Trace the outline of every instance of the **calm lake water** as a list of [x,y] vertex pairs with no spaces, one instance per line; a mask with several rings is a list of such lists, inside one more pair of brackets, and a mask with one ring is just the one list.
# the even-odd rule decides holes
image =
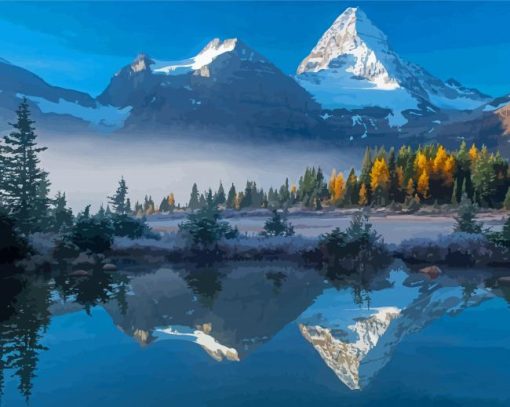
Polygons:
[[328,279],[316,271],[284,263],[238,263],[208,267],[176,266],[128,266],[115,273],[96,272],[90,277],[59,276],[26,280],[4,278],[0,280],[0,375],[1,402],[3,406],[150,406],[251,406],[368,405],[372,406],[471,405],[510,405],[510,292],[496,287],[494,275],[482,270],[453,270],[434,280],[410,271],[399,262],[373,276]]

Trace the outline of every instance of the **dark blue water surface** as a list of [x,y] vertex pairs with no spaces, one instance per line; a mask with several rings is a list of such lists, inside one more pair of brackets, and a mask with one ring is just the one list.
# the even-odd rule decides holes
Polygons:
[[182,406],[386,405],[391,406],[510,405],[510,328],[509,291],[497,284],[497,276],[485,270],[449,270],[437,279],[432,280],[397,263],[373,276],[353,276],[337,280],[327,279],[317,271],[282,263],[257,263],[253,262],[202,268],[173,266],[126,269],[112,273],[96,272],[87,277],[58,276],[2,279],[2,311],[0,315],[1,404],[7,406],[157,406],[163,405]]

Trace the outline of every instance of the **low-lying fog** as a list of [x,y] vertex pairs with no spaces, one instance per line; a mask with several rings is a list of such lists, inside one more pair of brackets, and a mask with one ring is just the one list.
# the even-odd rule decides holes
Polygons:
[[145,195],[151,195],[158,206],[163,196],[173,192],[177,202],[183,204],[188,201],[193,182],[197,182],[200,192],[209,188],[217,189],[221,179],[227,192],[233,181],[238,189],[243,188],[248,178],[266,189],[270,186],[280,186],[288,176],[291,184],[297,182],[307,166],[321,166],[327,178],[333,168],[345,170],[359,166],[363,151],[356,149],[343,150],[338,147],[301,143],[297,144],[291,143],[274,144],[262,143],[233,144],[224,142],[186,141],[140,138],[136,139],[117,136],[85,137],[68,136],[69,138],[40,136],[38,141],[49,148],[42,155],[42,164],[50,174],[52,196],[58,191],[66,192],[69,205],[76,211],[81,210],[89,203],[95,211],[101,203],[106,205],[108,196],[114,192],[120,177],[124,176],[128,184],[130,197],[133,204],[137,200],[142,201]]

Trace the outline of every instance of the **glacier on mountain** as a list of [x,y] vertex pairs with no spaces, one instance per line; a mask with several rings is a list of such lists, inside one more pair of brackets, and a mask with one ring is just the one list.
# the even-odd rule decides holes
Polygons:
[[91,107],[83,106],[76,102],[74,103],[60,98],[57,103],[41,97],[28,95],[16,94],[17,97],[21,99],[25,97],[36,104],[42,113],[49,113],[61,115],[68,115],[88,122],[91,126],[100,130],[108,130],[112,131],[122,128],[131,111],[131,107],[118,108],[110,105],[104,105],[97,103],[95,107]]

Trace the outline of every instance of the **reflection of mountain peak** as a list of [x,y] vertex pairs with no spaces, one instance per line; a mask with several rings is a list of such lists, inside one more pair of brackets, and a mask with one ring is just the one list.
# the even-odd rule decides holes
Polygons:
[[341,381],[352,390],[364,388],[370,381],[389,361],[396,347],[407,336],[420,331],[432,322],[447,315],[454,316],[461,313],[464,309],[478,305],[494,295],[487,289],[478,288],[466,299],[462,288],[456,285],[452,286],[448,279],[431,283],[424,280],[420,286],[407,287],[401,277],[406,274],[397,274],[391,289],[371,293],[371,303],[378,305],[397,303],[399,307],[379,307],[368,311],[377,311],[372,315],[366,316],[367,310],[361,308],[353,314],[350,301],[343,303],[338,301],[337,294],[333,292],[323,296],[323,301],[315,303],[301,318],[300,330],[302,334],[315,348],[328,367],[332,369]]
[[361,318],[347,328],[356,335],[357,341],[349,343],[336,338],[329,329],[318,326],[308,326],[300,323],[300,330],[303,335],[314,347],[319,353],[328,366],[332,369],[342,382],[346,384],[352,390],[361,388],[360,377],[360,365],[362,360],[367,356],[368,352],[376,346],[381,336],[386,332],[392,321],[400,316],[400,309],[393,307],[375,308],[376,313],[369,317]]
[[160,339],[173,339],[191,341],[199,345],[212,357],[217,361],[221,361],[225,358],[231,361],[239,361],[238,353],[236,349],[225,346],[220,343],[208,332],[211,328],[211,324],[204,324],[204,328],[209,327],[209,329],[196,329],[194,330],[190,328],[181,326],[170,326],[166,328],[161,328],[156,331]]

